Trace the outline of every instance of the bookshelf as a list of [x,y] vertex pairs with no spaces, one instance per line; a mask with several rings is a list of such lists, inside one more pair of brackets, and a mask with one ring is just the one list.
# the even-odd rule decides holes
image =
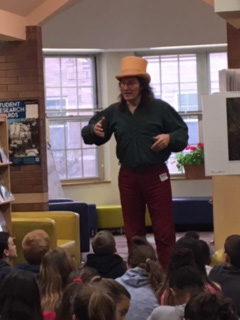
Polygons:
[[[0,201],[0,223],[1,225],[5,223],[5,230],[3,231],[7,231],[11,233],[12,229],[11,218],[11,204],[12,200],[8,200],[10,201]],[[8,135],[8,127],[7,116],[2,114],[0,116],[0,140],[1,146],[5,153],[7,157],[9,156]],[[4,185],[10,193],[11,188],[10,183],[10,168],[11,162],[7,161],[9,162],[1,163],[0,164],[0,180]]]

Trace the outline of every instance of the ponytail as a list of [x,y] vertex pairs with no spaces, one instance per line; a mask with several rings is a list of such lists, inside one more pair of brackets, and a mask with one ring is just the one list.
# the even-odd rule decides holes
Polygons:
[[169,280],[171,273],[180,268],[186,266],[196,266],[193,253],[190,249],[186,248],[179,248],[181,249],[174,250],[171,257],[170,258],[167,275],[162,285],[158,291],[157,293],[158,299],[161,305],[168,305],[172,306],[176,305],[175,297],[170,289],[169,282]]
[[150,259],[147,259],[145,263],[140,264],[139,267],[140,267],[144,269],[148,272],[150,279],[150,283],[155,292],[157,292],[159,289],[162,283],[163,279],[163,272],[158,262]]

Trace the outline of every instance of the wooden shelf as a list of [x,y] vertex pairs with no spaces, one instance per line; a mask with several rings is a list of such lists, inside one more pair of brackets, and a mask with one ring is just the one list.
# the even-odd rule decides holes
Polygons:
[[[8,125],[7,116],[5,115],[0,115],[0,138],[1,146],[7,156],[9,153],[9,148],[8,129]],[[0,202],[1,214],[5,221],[6,229],[10,234],[12,230],[11,215],[11,202],[14,200],[12,200],[8,201]],[[10,175],[10,167],[11,163],[10,161],[5,163],[0,163],[0,178],[3,182],[3,183],[9,192],[11,192]]]
[[9,200],[11,201],[0,202],[0,206],[2,206],[8,204],[9,204],[15,200]]
[[7,167],[11,165],[12,163],[13,162],[9,162],[7,163],[0,163],[0,167]]

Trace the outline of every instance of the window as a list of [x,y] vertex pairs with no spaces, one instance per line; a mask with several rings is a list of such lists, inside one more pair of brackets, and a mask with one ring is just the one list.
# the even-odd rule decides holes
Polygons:
[[[148,71],[151,76],[151,85],[154,91],[156,97],[164,100],[174,107],[180,114],[189,128],[189,144],[195,146],[200,142],[200,138],[202,135],[199,129],[202,117],[201,110],[201,95],[204,94],[219,91],[219,80],[218,71],[227,67],[227,56],[226,52],[206,53],[180,54],[173,54],[154,56],[145,56],[148,62]],[[168,161],[169,170],[171,174],[180,174],[176,166],[176,154],[173,153]],[[207,93],[205,88],[209,88]]]
[[145,57],[148,61],[148,71],[152,77],[151,83],[156,97],[166,101],[176,108],[177,111],[197,111],[198,107],[197,94],[198,94],[197,85],[197,61],[195,54],[183,54],[181,55],[176,55],[152,56]]
[[99,177],[98,162],[98,152],[96,146],[85,145],[81,137],[81,129],[87,124],[89,119],[94,113],[97,104],[96,97],[95,62],[94,57],[54,57],[50,56],[45,58],[45,81],[46,103],[46,110],[48,121],[48,127],[50,143],[57,169],[60,179],[71,179],[94,178]]

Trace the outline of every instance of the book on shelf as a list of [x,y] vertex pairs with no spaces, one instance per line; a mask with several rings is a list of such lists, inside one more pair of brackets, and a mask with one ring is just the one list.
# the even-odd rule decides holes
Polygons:
[[9,163],[9,159],[4,151],[3,147],[2,146],[1,141],[0,143],[0,162],[1,164],[8,163]]
[[0,203],[4,202],[13,201],[14,199],[13,194],[8,190],[3,181],[0,181]]
[[5,231],[7,231],[6,222],[6,220],[5,220],[3,212],[0,210],[0,232]]

